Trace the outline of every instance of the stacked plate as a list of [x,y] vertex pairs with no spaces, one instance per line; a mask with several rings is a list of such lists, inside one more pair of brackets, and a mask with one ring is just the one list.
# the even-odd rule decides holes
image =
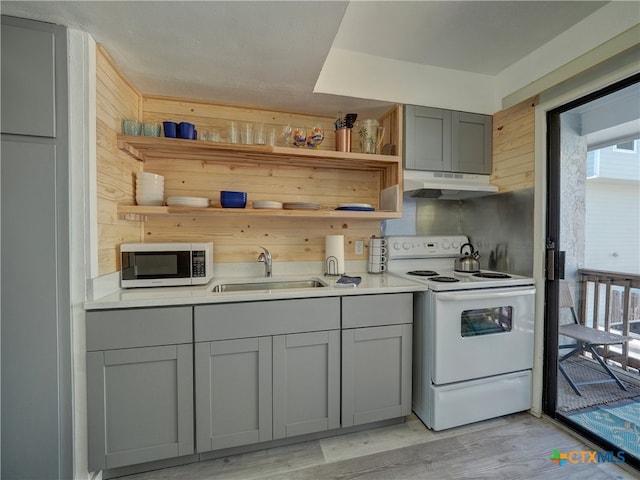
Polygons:
[[343,203],[336,206],[336,210],[359,211],[374,211],[375,209],[371,204],[359,203]]
[[136,176],[136,203],[139,205],[158,206],[163,204],[164,196],[164,176],[146,172],[138,172]]
[[268,201],[264,200],[266,201],[253,201],[253,208],[256,209],[282,209],[284,205],[280,202],[274,201]]
[[200,208],[205,208],[209,206],[210,202],[209,198],[201,197],[175,196],[171,196],[167,198],[167,205],[170,206],[193,207]]
[[287,202],[283,204],[283,209],[296,210],[316,210],[320,209],[320,204],[313,202]]

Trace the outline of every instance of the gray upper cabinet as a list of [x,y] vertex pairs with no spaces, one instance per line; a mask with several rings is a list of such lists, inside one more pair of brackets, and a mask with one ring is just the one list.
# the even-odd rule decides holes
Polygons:
[[412,294],[389,294],[385,295],[343,297],[342,366],[342,428],[405,416],[411,413],[412,343],[413,299]]
[[404,110],[405,114],[404,126],[405,132],[404,165],[406,169],[437,171],[449,170],[451,165],[451,111],[426,107],[407,105]]
[[51,31],[41,30],[39,23],[26,26],[7,25],[3,23],[1,32],[2,46],[2,56],[1,60],[2,76],[1,94],[3,103],[1,121],[3,133],[44,137],[55,137],[55,92],[56,86],[55,81],[56,41],[65,42],[64,38],[57,39]]
[[451,161],[452,171],[467,173],[490,174],[492,170],[492,116],[461,112],[452,112],[452,136]]
[[404,165],[406,169],[418,170],[484,174],[490,174],[492,163],[492,116],[410,105],[406,105],[404,110],[405,114],[404,124],[405,132]]
[[108,469],[186,455],[194,453],[194,437],[192,307],[162,308],[87,312],[87,384],[89,452],[89,471]]

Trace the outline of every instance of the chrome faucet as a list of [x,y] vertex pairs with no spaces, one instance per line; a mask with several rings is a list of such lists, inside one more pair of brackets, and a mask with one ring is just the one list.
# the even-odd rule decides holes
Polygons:
[[272,256],[268,249],[264,247],[260,246],[265,252],[260,253],[257,259],[257,263],[258,262],[264,263],[265,269],[265,277],[272,277]]

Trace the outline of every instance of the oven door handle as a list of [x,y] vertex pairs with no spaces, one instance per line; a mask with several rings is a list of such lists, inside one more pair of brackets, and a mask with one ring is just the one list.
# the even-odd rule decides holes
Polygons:
[[484,300],[498,298],[506,298],[525,295],[531,295],[535,294],[535,288],[531,288],[527,289],[514,289],[507,291],[495,292],[486,291],[474,293],[460,294],[462,293],[437,293],[437,300],[458,301],[469,301]]

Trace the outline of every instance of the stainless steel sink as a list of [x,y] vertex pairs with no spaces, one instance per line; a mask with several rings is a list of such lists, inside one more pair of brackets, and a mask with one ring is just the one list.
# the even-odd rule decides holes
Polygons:
[[302,280],[293,280],[283,281],[271,280],[267,281],[235,282],[217,284],[213,288],[211,292],[218,293],[244,291],[267,290],[281,290],[288,289],[311,288],[316,288],[327,287],[328,285],[321,280],[313,279],[306,279]]

